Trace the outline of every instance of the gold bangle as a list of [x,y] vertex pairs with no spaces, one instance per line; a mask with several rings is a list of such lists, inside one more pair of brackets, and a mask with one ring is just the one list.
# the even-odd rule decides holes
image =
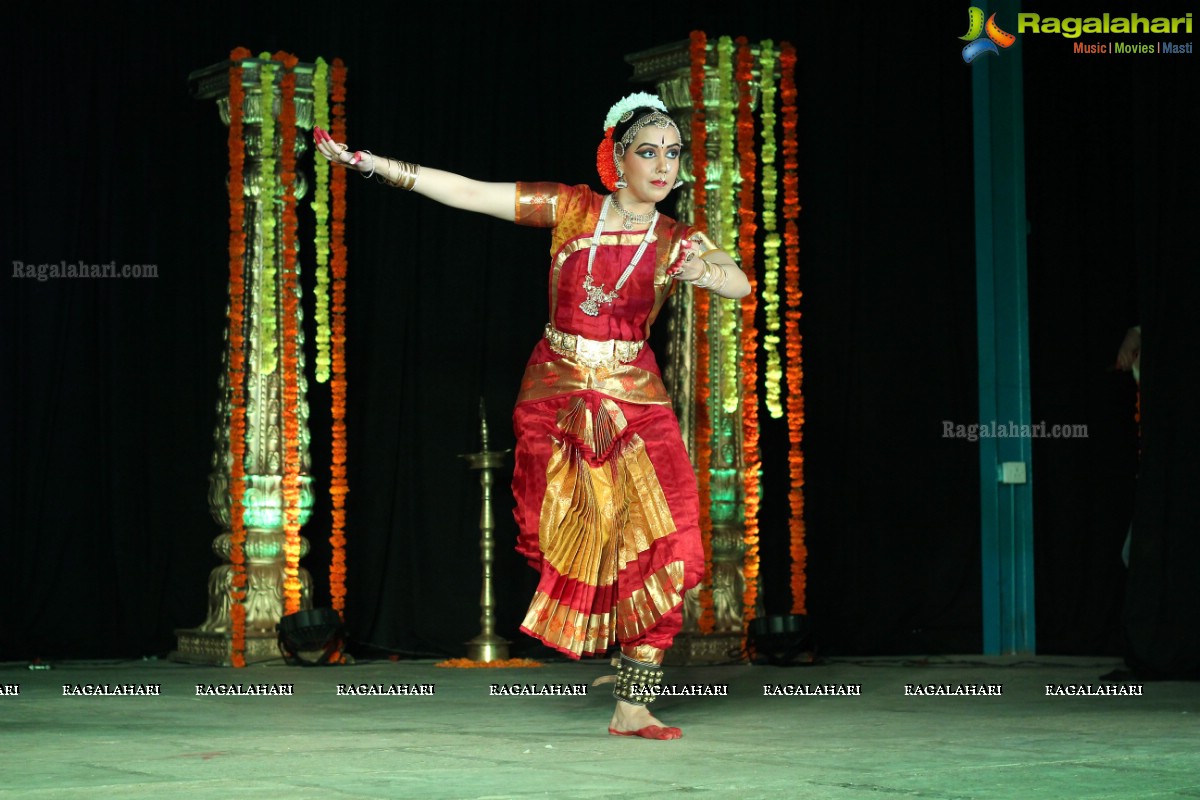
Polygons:
[[387,159],[396,164],[396,173],[393,178],[387,179],[384,182],[391,186],[407,191],[412,191],[414,188],[420,173],[420,166],[416,164],[395,159]]
[[695,287],[708,290],[714,292],[718,292],[724,287],[727,282],[729,274],[724,265],[712,263],[705,260],[705,270],[698,278],[691,282]]
[[702,274],[692,281],[693,285],[699,288],[705,289],[709,289],[717,278],[713,271],[719,267],[701,258],[705,266]]

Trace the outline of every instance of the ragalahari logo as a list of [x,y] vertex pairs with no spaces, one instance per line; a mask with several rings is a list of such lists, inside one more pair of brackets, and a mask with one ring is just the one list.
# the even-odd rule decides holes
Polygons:
[[[969,64],[977,57],[985,53],[999,54],[999,48],[1008,48],[1015,42],[1016,36],[1002,30],[995,22],[995,13],[988,17],[985,24],[984,10],[973,6],[969,10],[969,25],[967,34],[958,38],[969,42],[962,51],[962,56],[965,62]],[[985,32],[987,38],[980,38]]]

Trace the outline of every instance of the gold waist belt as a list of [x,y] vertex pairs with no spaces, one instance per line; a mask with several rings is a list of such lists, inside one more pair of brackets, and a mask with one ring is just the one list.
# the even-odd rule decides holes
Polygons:
[[632,362],[638,357],[646,341],[609,340],[597,341],[559,331],[548,323],[545,329],[545,337],[552,350],[557,354],[568,357],[582,365],[594,368],[602,367],[612,369],[619,364]]

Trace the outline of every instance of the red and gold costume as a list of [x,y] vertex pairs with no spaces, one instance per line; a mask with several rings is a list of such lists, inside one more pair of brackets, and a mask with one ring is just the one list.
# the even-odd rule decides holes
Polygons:
[[[550,329],[528,361],[514,413],[517,440],[513,484],[519,530],[517,549],[542,576],[520,630],[573,658],[605,652],[618,641],[628,653],[639,647],[666,649],[681,627],[683,594],[702,579],[704,564],[699,530],[696,480],[650,347],[617,345],[615,352],[633,360],[590,366],[574,353],[574,335],[594,341],[642,342],[674,286],[666,271],[678,255],[682,238],[696,234],[688,227],[660,215],[654,229],[654,238],[613,302],[601,304],[598,317],[581,311],[589,252],[604,197],[587,187],[547,183],[518,183],[514,218],[519,224],[553,228],[549,282]],[[636,253],[646,228],[603,232],[591,271],[596,284],[612,289]]]

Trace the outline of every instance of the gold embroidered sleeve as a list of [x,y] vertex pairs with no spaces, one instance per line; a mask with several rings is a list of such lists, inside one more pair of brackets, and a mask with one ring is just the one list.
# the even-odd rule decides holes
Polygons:
[[517,224],[535,227],[553,227],[557,224],[559,200],[566,187],[562,184],[550,182],[517,182],[516,188],[514,220]]

